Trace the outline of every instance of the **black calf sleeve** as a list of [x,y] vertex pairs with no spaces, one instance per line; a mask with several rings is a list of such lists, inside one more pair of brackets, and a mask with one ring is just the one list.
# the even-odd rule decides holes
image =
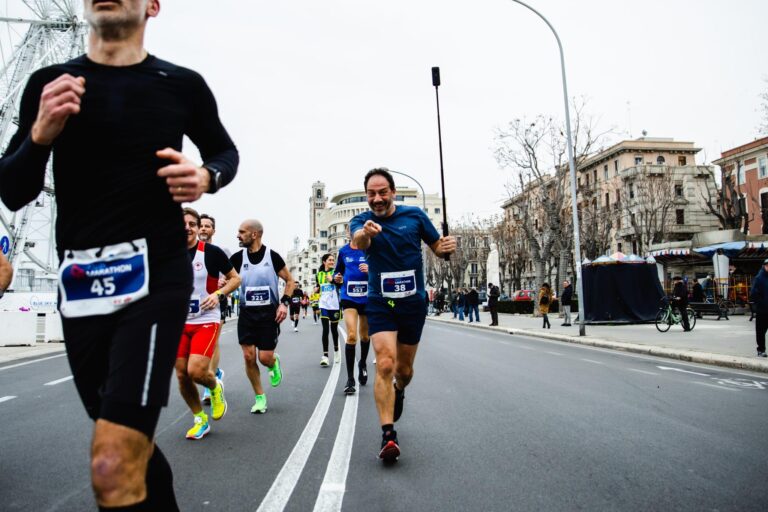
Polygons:
[[345,344],[345,356],[348,379],[354,379],[355,352],[355,345]]
[[329,343],[329,336],[328,338],[329,331],[330,319],[321,317],[322,331],[322,341],[323,351],[326,355],[328,353]]
[[180,509],[177,504],[173,487],[173,475],[170,465],[159,447],[155,445],[153,454],[149,461],[146,475],[147,495],[146,504],[147,510],[176,512]]
[[367,360],[368,353],[370,348],[370,341],[368,340],[363,340],[365,341],[361,341],[361,359],[360,357],[361,362],[365,363]]

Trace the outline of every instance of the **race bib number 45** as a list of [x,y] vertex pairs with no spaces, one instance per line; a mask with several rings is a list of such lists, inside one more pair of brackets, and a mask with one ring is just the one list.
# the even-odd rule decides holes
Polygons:
[[110,314],[148,295],[149,272],[146,240],[142,239],[134,241],[101,248],[73,251],[65,251],[65,257],[59,269],[59,285],[61,296],[60,308],[62,315],[68,318]]
[[388,298],[402,298],[411,296],[416,294],[416,278],[414,269],[409,271],[381,273],[381,288],[382,296]]

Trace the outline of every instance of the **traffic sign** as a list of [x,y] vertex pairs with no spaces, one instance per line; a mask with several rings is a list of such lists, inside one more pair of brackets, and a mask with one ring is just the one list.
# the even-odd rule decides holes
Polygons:
[[3,236],[0,240],[0,250],[1,248],[3,254],[5,255],[9,253],[10,247],[10,241],[8,237],[7,236]]

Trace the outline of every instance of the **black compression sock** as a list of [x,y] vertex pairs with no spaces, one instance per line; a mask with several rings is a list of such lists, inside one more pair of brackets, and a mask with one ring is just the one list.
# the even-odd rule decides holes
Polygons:
[[383,433],[386,434],[392,432],[394,429],[394,424],[387,424],[381,426],[382,430]]
[[159,511],[159,510],[173,512],[180,511],[174,494],[173,483],[173,476],[171,468],[167,460],[162,452],[157,445],[155,445],[153,454],[148,463],[146,480],[147,484],[147,491],[146,510]]
[[354,379],[355,350],[355,345],[349,344],[345,344],[345,354],[346,364],[348,379]]
[[361,362],[365,364],[366,363],[369,350],[370,346],[370,341],[368,340],[363,340],[365,341],[361,341],[361,359],[360,357]]
[[294,327],[297,327],[299,322],[299,319],[298,318],[294,320]]

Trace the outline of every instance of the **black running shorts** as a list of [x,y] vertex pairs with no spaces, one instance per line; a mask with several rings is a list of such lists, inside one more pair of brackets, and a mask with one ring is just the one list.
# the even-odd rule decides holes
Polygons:
[[244,345],[254,345],[258,350],[272,351],[276,348],[280,331],[279,324],[272,319],[263,320],[255,320],[245,315],[241,315],[238,319],[238,334],[239,344]]
[[[95,420],[101,418],[148,433],[147,421],[139,417],[142,409],[153,416],[156,423],[159,407],[167,405],[171,378],[174,368],[178,345],[187,316],[190,290],[185,286],[150,292],[149,296],[113,314],[78,318],[61,318],[68,358],[75,384],[89,416]],[[121,409],[121,404],[128,404],[135,413],[122,417],[116,417],[107,412]]]
[[359,303],[349,300],[342,299],[340,302],[342,311],[345,311],[349,309],[353,309],[357,311],[358,315],[362,315],[362,316],[366,315],[366,304]]
[[299,305],[295,305],[291,304],[289,309],[290,311],[290,315],[297,315],[299,314],[301,310],[301,306]]

